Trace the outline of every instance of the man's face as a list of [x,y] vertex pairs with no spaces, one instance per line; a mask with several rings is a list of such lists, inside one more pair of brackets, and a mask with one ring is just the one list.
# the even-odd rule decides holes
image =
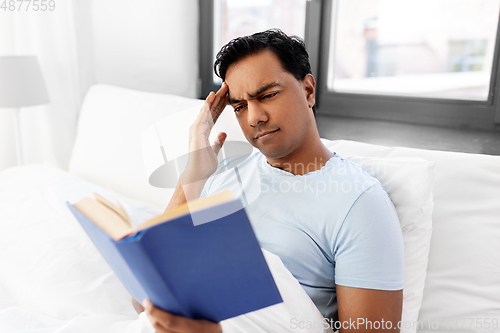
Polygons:
[[229,102],[233,107],[238,121],[246,138],[252,145],[260,150],[268,159],[275,160],[291,158],[295,155],[299,156],[301,151],[307,150],[309,139],[313,140],[316,127],[312,107],[314,103],[314,78],[309,74],[301,81],[297,80],[294,76],[283,68],[279,59],[270,51],[265,50],[255,55],[249,56],[231,65],[226,72],[226,82],[229,88]]

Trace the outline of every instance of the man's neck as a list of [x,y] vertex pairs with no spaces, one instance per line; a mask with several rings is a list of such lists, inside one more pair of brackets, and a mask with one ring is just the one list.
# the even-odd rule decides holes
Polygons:
[[334,154],[324,145],[319,138],[313,144],[304,149],[301,150],[284,157],[275,159],[266,157],[268,163],[272,166],[296,175],[303,175],[321,169]]

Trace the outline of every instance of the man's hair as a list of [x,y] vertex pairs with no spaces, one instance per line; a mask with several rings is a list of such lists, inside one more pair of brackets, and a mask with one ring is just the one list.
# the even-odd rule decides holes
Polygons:
[[226,76],[227,69],[233,64],[248,56],[253,55],[265,50],[270,50],[278,57],[284,69],[293,75],[297,80],[302,81],[307,74],[311,74],[311,69],[309,61],[309,57],[302,39],[296,36],[289,36],[279,29],[276,28],[256,33],[252,35],[235,38],[221,48],[216,57],[214,68],[215,74],[224,81]]

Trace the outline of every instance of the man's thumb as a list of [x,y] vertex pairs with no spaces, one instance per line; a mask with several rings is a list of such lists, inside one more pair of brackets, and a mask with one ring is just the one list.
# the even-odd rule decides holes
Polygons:
[[220,132],[217,138],[212,145],[212,148],[217,156],[224,143],[226,139],[227,135],[226,133],[222,132]]

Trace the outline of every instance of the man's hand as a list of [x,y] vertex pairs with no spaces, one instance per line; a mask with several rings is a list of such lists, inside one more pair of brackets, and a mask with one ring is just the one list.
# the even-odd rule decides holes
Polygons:
[[144,305],[147,316],[157,333],[186,333],[190,332],[197,333],[222,333],[222,329],[220,324],[204,320],[196,320],[174,315],[168,312],[162,310],[154,306],[149,300],[145,300]]
[[209,138],[211,130],[220,115],[228,103],[228,86],[225,82],[216,94],[211,92],[206,99],[198,116],[190,128],[189,147],[189,155],[186,167],[180,178],[179,183],[166,209],[168,210],[195,199],[199,197],[207,179],[217,170],[218,160],[217,156],[226,138],[226,133],[219,133],[217,141],[210,145]]
[[145,311],[144,307],[134,298],[132,298],[132,304],[136,312],[139,314]]
[[215,95],[212,91],[208,96],[197,118],[190,128],[189,139],[189,156],[188,163],[180,181],[185,185],[200,180],[205,180],[213,174],[217,168],[217,155],[221,148],[226,138],[226,133],[219,133],[218,140],[211,145],[209,141],[210,132],[218,118],[226,106],[228,101],[228,88],[225,82]]

